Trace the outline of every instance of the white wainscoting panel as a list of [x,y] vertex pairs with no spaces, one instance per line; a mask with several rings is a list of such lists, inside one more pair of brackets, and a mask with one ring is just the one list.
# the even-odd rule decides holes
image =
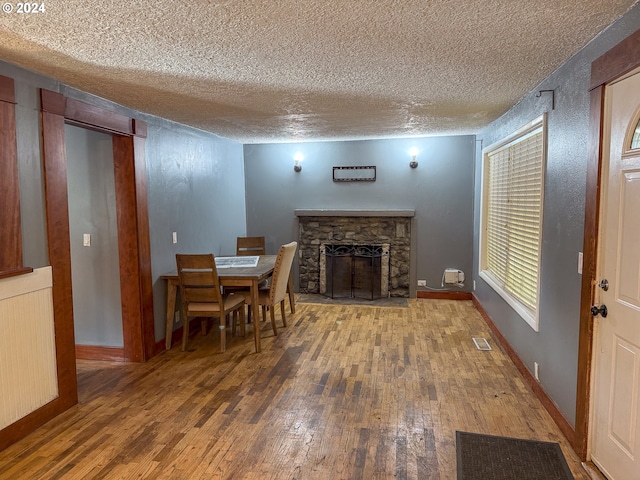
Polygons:
[[29,274],[0,280],[0,430],[55,399],[58,394],[52,291],[52,280],[51,267],[42,267]]

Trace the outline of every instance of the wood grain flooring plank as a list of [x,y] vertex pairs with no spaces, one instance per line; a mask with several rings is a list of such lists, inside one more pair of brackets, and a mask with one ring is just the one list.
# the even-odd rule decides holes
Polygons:
[[78,361],[79,404],[0,453],[0,480],[145,478],[150,479],[285,479],[308,480],[345,479],[455,479],[455,430],[459,430],[559,442],[576,480],[587,480],[570,445],[502,350],[478,351],[471,340],[474,335],[492,340],[488,327],[470,301],[411,300],[408,308],[306,304],[299,303],[286,328],[279,328],[277,337],[272,335],[269,322],[259,322],[264,330],[262,354],[254,354],[252,335],[228,338],[227,352],[221,354],[215,335],[194,335],[189,353],[174,348],[142,364]]

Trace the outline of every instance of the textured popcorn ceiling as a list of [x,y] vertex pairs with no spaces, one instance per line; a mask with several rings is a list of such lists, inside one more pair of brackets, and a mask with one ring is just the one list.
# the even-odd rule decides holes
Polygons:
[[129,107],[203,129],[245,143],[391,137],[474,133],[502,114],[611,23],[625,13],[637,0],[237,0],[215,1],[193,0],[104,1],[82,0],[44,0],[45,13],[19,14],[15,0],[9,0],[15,11],[0,14],[0,58]]

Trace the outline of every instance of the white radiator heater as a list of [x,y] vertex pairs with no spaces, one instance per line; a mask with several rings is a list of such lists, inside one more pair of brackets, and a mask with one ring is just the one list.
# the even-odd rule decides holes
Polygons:
[[55,399],[58,394],[52,291],[52,280],[51,267],[37,269],[32,273],[0,280],[0,430]]

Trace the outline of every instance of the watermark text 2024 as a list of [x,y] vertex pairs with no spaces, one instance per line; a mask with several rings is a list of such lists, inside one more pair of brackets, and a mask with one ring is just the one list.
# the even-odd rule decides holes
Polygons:
[[14,4],[12,3],[2,3],[2,12],[8,14],[12,13],[19,14],[38,14],[45,13],[45,4],[36,2],[19,2]]

